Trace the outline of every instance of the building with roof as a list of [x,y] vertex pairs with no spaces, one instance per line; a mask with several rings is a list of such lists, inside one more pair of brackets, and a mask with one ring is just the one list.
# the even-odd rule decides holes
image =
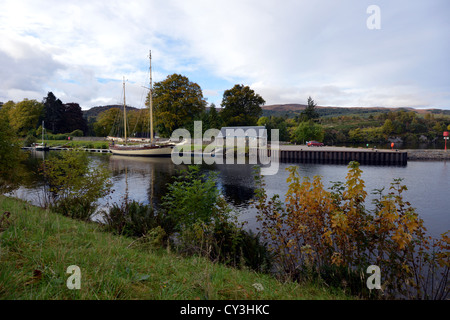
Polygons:
[[216,139],[217,143],[223,143],[223,145],[227,145],[227,140],[234,139],[234,143],[228,142],[228,145],[233,144],[238,145],[240,141],[245,141],[245,147],[250,146],[267,146],[267,131],[265,126],[241,126],[239,127],[222,127]]

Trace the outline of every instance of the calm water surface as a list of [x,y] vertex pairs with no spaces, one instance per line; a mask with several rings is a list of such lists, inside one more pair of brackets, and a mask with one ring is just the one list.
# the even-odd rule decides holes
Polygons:
[[[436,237],[450,229],[450,162],[418,161],[411,161],[405,166],[386,166],[360,165],[363,172],[362,177],[365,182],[368,197],[367,206],[372,209],[371,201],[375,196],[370,193],[375,189],[386,187],[385,194],[394,178],[404,178],[403,182],[408,188],[404,195],[404,199],[410,202],[424,221],[430,235]],[[173,181],[178,170],[188,168],[184,165],[175,166],[169,158],[149,158],[116,156],[108,154],[94,154],[89,154],[94,164],[105,163],[109,168],[112,175],[114,192],[110,198],[100,200],[102,206],[121,201],[127,187],[131,199],[146,203],[152,203],[158,208],[161,198],[167,190],[166,184]],[[240,219],[248,222],[247,228],[255,229],[257,225],[255,216],[256,212],[250,205],[255,189],[255,184],[253,176],[253,165],[223,165],[202,166],[202,170],[218,172],[218,184],[225,198],[240,215]],[[277,194],[283,197],[288,188],[286,181],[288,174],[286,168],[293,165],[298,166],[301,176],[313,177],[319,174],[326,188],[332,187],[332,181],[344,181],[348,171],[347,166],[338,164],[290,163],[281,163],[277,175],[265,176],[266,190],[269,196]],[[41,197],[42,183],[36,176],[26,185],[15,191],[14,195],[38,204]],[[30,157],[29,170],[34,170],[45,155],[40,152]]]

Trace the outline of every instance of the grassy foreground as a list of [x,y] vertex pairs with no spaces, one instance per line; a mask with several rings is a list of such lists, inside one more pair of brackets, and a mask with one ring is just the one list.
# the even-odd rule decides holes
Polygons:
[[[0,299],[86,299],[90,300],[101,299],[109,300],[118,299],[162,299],[166,300],[183,299],[191,300],[198,299],[281,299],[285,300],[298,299],[351,299],[341,292],[333,292],[318,285],[301,285],[291,282],[281,283],[271,276],[246,270],[240,270],[213,263],[206,259],[197,257],[185,258],[162,249],[153,249],[132,239],[118,236],[102,231],[101,226],[94,223],[87,223],[74,220],[31,205],[20,200],[0,196]],[[65,282],[72,275],[65,272],[70,265],[77,265],[81,270],[81,289],[69,290]],[[255,288],[254,283],[262,285],[263,290]],[[6,218],[5,212],[10,212],[10,217]]]

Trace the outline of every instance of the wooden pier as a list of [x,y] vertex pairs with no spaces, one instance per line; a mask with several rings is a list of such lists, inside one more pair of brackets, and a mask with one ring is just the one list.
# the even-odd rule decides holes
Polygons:
[[[60,147],[50,147],[49,149],[50,151],[53,150],[59,151],[64,150],[68,151],[69,150],[78,150],[88,152],[108,153],[110,153],[112,152],[108,149],[104,149],[86,148],[78,148]],[[22,149],[27,150],[36,150],[32,147],[22,147]]]
[[268,149],[268,156],[271,156],[274,152],[278,152],[279,160],[281,162],[305,162],[339,164],[347,164],[352,161],[356,161],[361,164],[382,165],[406,165],[407,163],[408,155],[406,151],[397,150],[381,149],[333,147],[318,147],[296,146],[280,146],[278,151]]

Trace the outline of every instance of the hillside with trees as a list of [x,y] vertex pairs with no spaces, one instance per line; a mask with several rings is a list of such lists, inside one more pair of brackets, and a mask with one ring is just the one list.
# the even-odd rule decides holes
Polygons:
[[[308,140],[318,140],[328,145],[367,146],[374,146],[387,147],[391,142],[395,142],[396,147],[421,148],[443,148],[443,131],[450,130],[450,110],[402,108],[387,108],[375,107],[371,108],[325,107],[315,105],[311,108],[311,96],[306,104],[267,105],[262,107],[262,123],[279,123],[271,128],[277,128],[281,131],[288,131],[289,138],[285,140],[294,143],[303,143]],[[318,116],[308,120],[304,117],[314,109]]]
[[[420,115],[424,115],[430,113],[437,115],[450,115],[450,110],[434,109],[397,108],[381,107],[349,107],[341,106],[337,107],[325,106],[316,106],[317,111],[321,117],[350,116],[358,116],[367,117],[370,115],[374,116],[383,113],[398,111],[412,111]],[[266,105],[262,107],[263,116],[281,116],[291,118],[297,117],[307,106],[307,104],[275,104],[273,105]]]

